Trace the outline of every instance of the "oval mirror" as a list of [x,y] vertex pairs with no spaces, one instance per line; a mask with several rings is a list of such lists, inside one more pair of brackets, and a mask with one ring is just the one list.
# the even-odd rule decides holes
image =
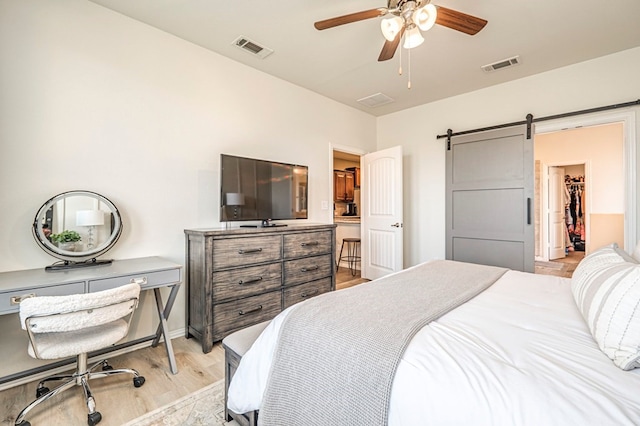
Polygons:
[[36,214],[32,230],[34,237],[43,249],[53,256],[64,261],[45,268],[49,270],[110,263],[110,260],[97,260],[96,258],[107,251],[116,243],[122,231],[122,224],[121,217],[115,205],[104,196],[88,191],[70,191],[57,195],[45,202]]

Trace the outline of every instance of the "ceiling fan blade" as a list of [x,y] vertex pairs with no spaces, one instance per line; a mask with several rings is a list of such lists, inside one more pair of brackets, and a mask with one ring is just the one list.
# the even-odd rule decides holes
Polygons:
[[454,10],[439,6],[437,6],[437,15],[436,24],[444,26],[470,35],[474,35],[484,28],[488,21]]
[[376,8],[378,9],[373,9],[354,13],[342,16],[332,18],[320,21],[314,23],[315,29],[322,30],[335,27],[341,25],[359,21],[377,17],[384,16],[387,12],[387,8]]
[[378,61],[385,61],[391,59],[394,55],[405,31],[405,27],[402,27],[401,31],[398,33],[393,41],[386,41],[383,47],[379,56]]

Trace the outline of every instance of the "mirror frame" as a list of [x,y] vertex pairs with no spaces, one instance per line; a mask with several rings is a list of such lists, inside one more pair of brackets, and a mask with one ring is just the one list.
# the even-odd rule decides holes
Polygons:
[[[32,232],[35,239],[39,244],[42,249],[58,259],[64,260],[66,264],[91,260],[95,263],[95,258],[109,250],[118,240],[122,232],[122,220],[119,212],[117,208],[110,200],[103,196],[94,192],[81,190],[75,190],[58,194],[44,203],[35,216],[32,228]],[[48,240],[42,230],[42,222],[47,211],[58,202],[73,196],[81,196],[93,198],[105,204],[111,210],[113,221],[113,229],[106,241],[100,244],[93,249],[78,252],[65,250],[61,249]]]

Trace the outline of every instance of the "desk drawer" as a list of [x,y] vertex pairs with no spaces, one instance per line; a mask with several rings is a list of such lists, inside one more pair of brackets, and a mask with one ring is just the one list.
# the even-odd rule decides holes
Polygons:
[[148,289],[165,286],[169,284],[181,283],[180,272],[180,268],[167,270],[126,275],[104,279],[93,280],[89,281],[89,292],[95,292],[115,288],[129,283],[138,282],[143,289]]
[[318,256],[294,260],[286,261],[284,267],[284,285],[286,286],[299,284],[310,281],[316,280],[322,278],[331,276],[334,265],[330,254]]
[[277,263],[249,267],[217,272],[213,272],[213,299],[214,303],[235,298],[239,298],[281,288],[281,262]]
[[213,269],[217,270],[231,267],[275,261],[280,260],[282,248],[282,238],[278,235],[215,240],[213,246]]
[[323,231],[321,232],[313,232],[293,234],[288,234],[284,235],[284,255],[285,259],[329,253],[331,252],[332,244],[332,231]]
[[42,286],[25,289],[18,291],[0,293],[0,313],[19,312],[19,302],[20,298],[25,298],[29,295],[38,296],[53,296],[77,294],[84,293],[84,282],[75,282],[73,283],[69,283],[45,287]]
[[331,277],[299,285],[287,287],[284,291],[284,305],[283,310],[294,304],[308,299],[315,296],[331,291]]
[[264,294],[215,305],[213,316],[213,341],[221,340],[227,335],[237,330],[274,318],[281,310],[281,291],[274,291]]

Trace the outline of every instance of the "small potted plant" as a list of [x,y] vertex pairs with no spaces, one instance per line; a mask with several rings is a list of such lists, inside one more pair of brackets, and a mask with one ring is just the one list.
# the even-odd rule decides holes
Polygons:
[[76,247],[76,243],[81,240],[80,234],[75,231],[65,230],[58,234],[51,234],[51,240],[55,243],[57,243],[58,247],[63,250],[71,251],[75,251]]

